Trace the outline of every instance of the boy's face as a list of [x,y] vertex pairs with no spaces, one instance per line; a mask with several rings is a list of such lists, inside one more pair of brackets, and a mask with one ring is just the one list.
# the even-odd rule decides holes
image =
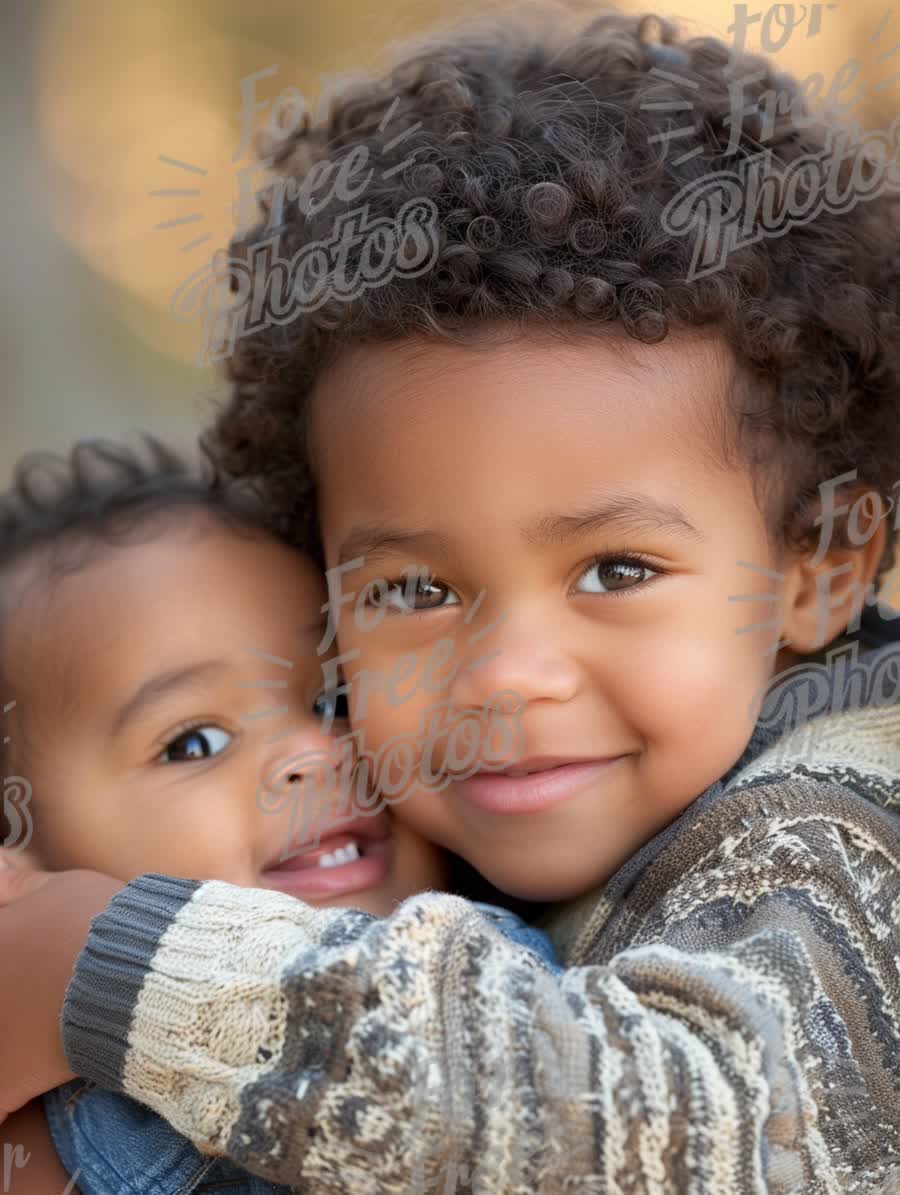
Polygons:
[[[599,884],[735,762],[746,745],[775,660],[771,652],[779,609],[774,559],[746,471],[724,471],[713,463],[715,428],[731,375],[727,353],[715,341],[680,336],[652,347],[612,337],[569,345],[535,338],[475,349],[419,340],[350,349],[320,380],[312,403],[312,431],[328,569],[362,556],[364,564],[343,575],[341,589],[357,593],[374,580],[395,581],[387,611],[340,605],[339,650],[360,653],[344,670],[368,678],[351,689],[351,717],[371,753],[396,736],[417,736],[427,707],[449,698],[459,707],[484,707],[495,693],[512,690],[519,696],[522,745],[516,770],[532,777],[486,775],[415,790],[394,806],[397,818],[465,857],[498,888],[526,899],[565,899]],[[453,659],[442,656],[443,692],[425,683],[425,661],[445,637],[453,640]],[[402,570],[423,565],[434,579],[412,596]],[[404,655],[403,685],[378,689],[372,675],[388,676]]]
[[[310,784],[326,788],[322,769],[309,769],[309,757],[337,763],[341,755],[313,707],[323,688],[321,658],[323,579],[307,559],[264,535],[236,533],[197,511],[171,520],[149,541],[107,548],[71,575],[44,577],[39,558],[25,563],[8,650],[8,664],[22,716],[13,758],[33,786],[34,839],[26,858],[50,869],[89,867],[125,880],[149,871],[282,890],[314,904],[353,906],[384,915],[401,899],[444,880],[440,851],[385,815],[329,830],[341,817],[334,796],[318,816],[309,816]],[[317,823],[321,832],[318,849],[300,852],[301,845],[315,840]],[[337,866],[319,865],[325,855]]]

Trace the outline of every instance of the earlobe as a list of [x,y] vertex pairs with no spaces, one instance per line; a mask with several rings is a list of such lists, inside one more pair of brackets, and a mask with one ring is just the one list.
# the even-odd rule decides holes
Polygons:
[[[856,631],[866,604],[874,603],[876,594],[875,577],[887,544],[887,526],[883,501],[869,489],[860,492],[875,497],[875,502],[867,501],[867,512],[850,527],[852,547],[841,547],[821,541],[814,552],[806,553],[786,569],[782,637],[793,651],[804,656],[818,652],[845,631]],[[861,504],[861,500],[852,508],[855,513]]]

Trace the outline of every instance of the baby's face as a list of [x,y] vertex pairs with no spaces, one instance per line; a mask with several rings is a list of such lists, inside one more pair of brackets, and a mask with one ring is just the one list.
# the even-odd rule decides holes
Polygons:
[[355,817],[323,781],[326,759],[338,770],[340,722],[329,736],[321,721],[323,579],[308,559],[265,536],[233,531],[204,515],[193,513],[166,522],[159,534],[130,546],[105,547],[80,570],[63,577],[22,576],[7,662],[22,715],[13,741],[20,767],[33,786],[34,837],[26,859],[51,869],[91,868],[123,879],[154,872],[282,890],[313,904],[354,906],[382,916],[414,892],[445,885],[441,851],[386,815]]
[[[352,597],[380,578],[390,583],[387,606],[341,601],[338,640],[352,682],[350,717],[371,753],[399,735],[425,744],[423,716],[437,701],[484,709],[498,692],[518,694],[521,750],[508,766],[531,777],[485,774],[455,780],[445,757],[450,738],[430,745],[435,792],[417,789],[395,807],[396,817],[462,855],[500,890],[528,899],[563,899],[596,886],[732,766],[746,746],[773,666],[784,590],[748,472],[715,465],[717,411],[731,379],[728,357],[715,342],[680,338],[651,347],[613,337],[568,344],[535,338],[474,348],[423,340],[357,347],[346,352],[320,380],[313,398],[312,427],[328,569],[363,558],[340,582]],[[352,676],[389,676],[400,660],[404,682],[393,690],[352,681]],[[403,571],[423,567],[434,579],[411,595]],[[443,689],[425,680],[428,657],[439,660]],[[453,655],[433,654],[444,639]]]

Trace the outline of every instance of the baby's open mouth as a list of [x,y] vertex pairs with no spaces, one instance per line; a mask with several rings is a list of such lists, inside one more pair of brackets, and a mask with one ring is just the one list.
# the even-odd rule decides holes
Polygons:
[[306,870],[318,868],[328,869],[342,866],[367,856],[380,844],[355,835],[334,833],[316,847],[298,848],[298,852],[290,856],[274,868],[285,867],[292,870]]
[[390,870],[392,844],[389,819],[384,813],[370,818],[358,818],[333,827],[316,842],[298,846],[284,857],[277,856],[268,863],[262,872],[261,879],[264,886],[274,888],[307,900],[326,899],[352,892],[364,891],[384,883]]

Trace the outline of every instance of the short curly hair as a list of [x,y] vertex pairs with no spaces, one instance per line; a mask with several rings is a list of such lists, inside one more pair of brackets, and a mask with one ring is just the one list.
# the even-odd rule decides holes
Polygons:
[[[398,276],[345,302],[334,298],[290,321],[239,336],[226,366],[231,394],[207,440],[227,471],[254,481],[283,535],[321,557],[307,430],[308,398],[319,374],[347,344],[417,335],[461,339],[483,321],[535,322],[567,334],[617,323],[630,338],[655,344],[675,329],[708,327],[724,336],[741,368],[730,399],[755,482],[766,486],[765,519],[774,541],[804,548],[814,540],[812,508],[822,482],[856,469],[859,481],[888,499],[900,465],[900,224],[896,194],[875,194],[839,213],[825,207],[813,218],[733,250],[718,271],[691,278],[694,238],[665,231],[663,212],[676,195],[766,149],[781,170],[806,155],[828,153],[829,128],[810,113],[797,84],[760,56],[736,52],[712,37],[687,38],[667,19],[607,13],[574,30],[548,8],[546,18],[504,16],[502,25],[457,29],[416,44],[385,77],[349,87],[316,126],[308,121],[271,146],[276,178],[263,193],[261,221],[231,243],[231,260],[246,263],[275,234],[284,258],[328,237],[346,203],[284,205],[285,187],[363,147],[379,165],[362,197],[371,219],[393,217],[410,199],[428,198],[440,216],[435,265],[414,278]],[[794,97],[793,109],[766,130],[761,110],[732,129],[729,81],[740,78],[748,104],[771,90]],[[272,279],[253,269],[256,302]],[[838,178],[845,188],[852,166],[844,161]],[[878,576],[890,565],[892,537]]]
[[189,509],[206,512],[231,527],[270,531],[256,494],[223,474],[208,453],[197,463],[148,433],[135,446],[99,438],[81,440],[66,455],[39,451],[24,455],[16,464],[11,486],[0,494],[0,596],[10,570],[23,558],[41,550],[54,552],[48,568],[51,577],[78,570],[91,559],[95,548],[138,541],[145,532],[152,539],[154,520],[177,509],[181,513]]

